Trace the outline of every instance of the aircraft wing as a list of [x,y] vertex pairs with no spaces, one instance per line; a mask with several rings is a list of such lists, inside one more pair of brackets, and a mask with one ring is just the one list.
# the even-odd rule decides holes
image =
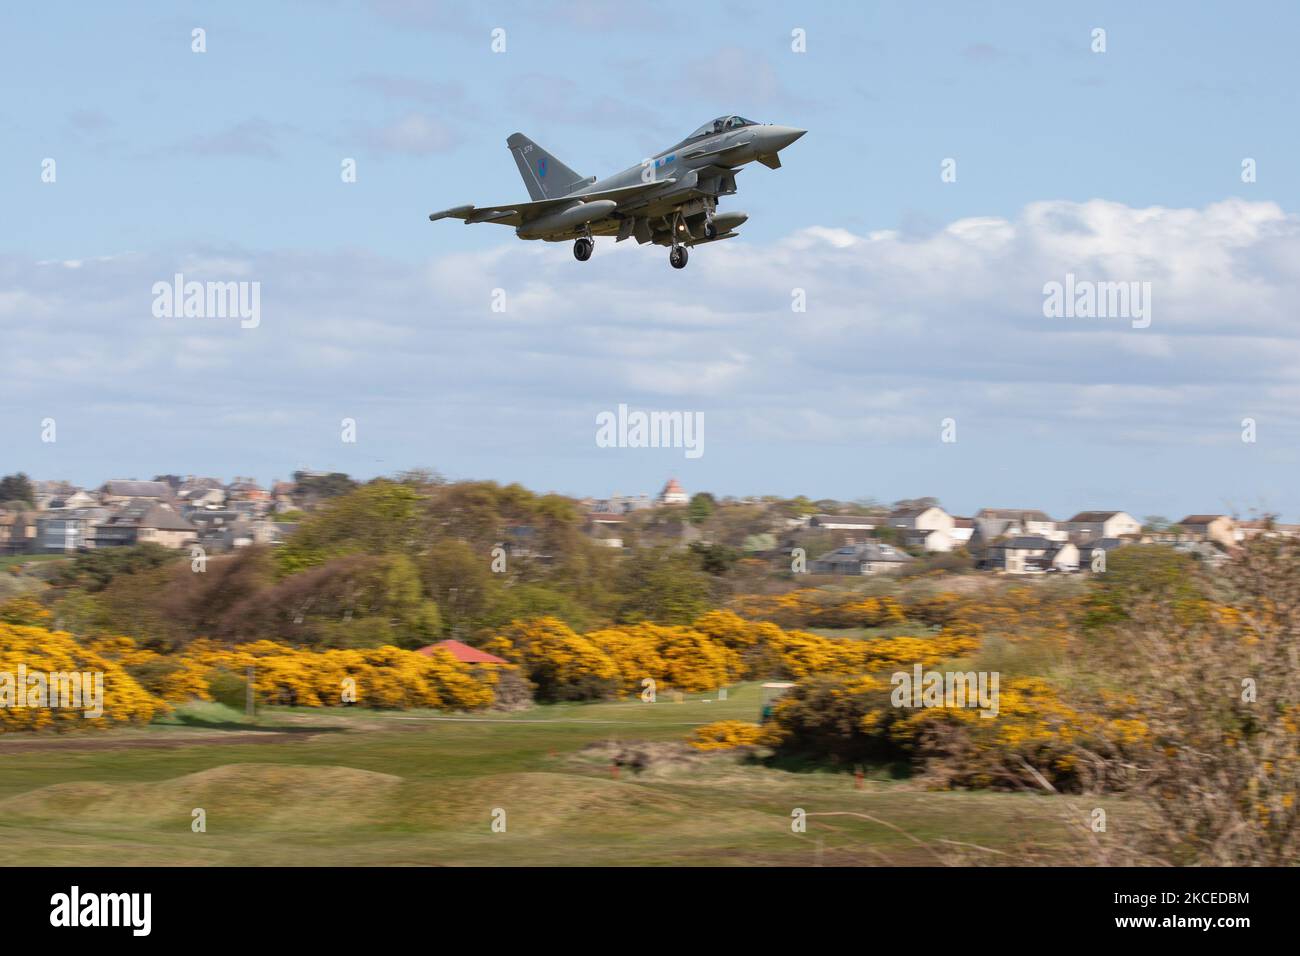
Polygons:
[[553,210],[570,205],[575,201],[610,200],[618,202],[675,182],[674,178],[639,184],[631,186],[594,192],[577,193],[558,198],[486,207],[477,207],[469,205],[455,207],[430,214],[430,221],[451,218],[463,220],[467,224],[483,222],[493,222],[517,227],[528,221]]

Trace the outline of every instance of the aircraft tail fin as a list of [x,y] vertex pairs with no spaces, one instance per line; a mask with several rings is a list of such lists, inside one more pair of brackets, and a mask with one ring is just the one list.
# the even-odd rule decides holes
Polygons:
[[590,181],[564,164],[523,134],[515,133],[508,138],[507,142],[527,188],[531,200],[555,199],[567,195]]

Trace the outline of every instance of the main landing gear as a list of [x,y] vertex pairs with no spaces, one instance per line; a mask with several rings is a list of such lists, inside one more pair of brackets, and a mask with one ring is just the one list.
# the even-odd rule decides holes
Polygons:
[[713,221],[716,209],[716,199],[709,197],[705,199],[705,220],[704,231],[706,239],[712,239],[716,238],[718,231]]
[[575,241],[574,248],[574,256],[579,261],[586,261],[590,259],[594,250],[594,240],[589,237],[580,237]]

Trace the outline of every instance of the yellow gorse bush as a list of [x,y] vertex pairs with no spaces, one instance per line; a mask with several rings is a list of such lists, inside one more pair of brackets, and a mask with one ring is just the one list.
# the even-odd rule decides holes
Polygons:
[[697,750],[706,751],[716,751],[757,746],[772,746],[779,742],[781,734],[778,728],[771,724],[761,725],[735,720],[722,720],[695,728],[690,737],[690,745]]
[[859,593],[832,591],[814,588],[804,588],[777,595],[748,595],[737,599],[733,604],[743,617],[770,621],[785,627],[875,627],[904,623],[906,619],[903,607],[892,597],[864,597]]
[[491,668],[477,670],[440,650],[430,657],[393,647],[314,651],[263,640],[231,647],[204,640],[197,641],[180,654],[162,655],[138,646],[131,638],[118,636],[90,642],[92,650],[133,673],[159,700],[177,702],[192,699],[212,700],[211,681],[221,671],[241,677],[253,666],[255,699],[262,704],[305,706],[336,706],[344,703],[344,687],[354,692],[356,705],[379,709],[403,709],[423,707],[454,710],[470,710],[490,706],[494,701],[495,674]]
[[[39,627],[0,623],[0,681],[9,679],[8,692],[20,695],[22,704],[35,703],[39,706],[17,706],[19,698],[0,700],[0,731],[53,729],[58,730],[148,722],[156,714],[166,709],[166,704],[146,691],[120,663],[78,643],[71,634]],[[18,675],[73,673],[102,673],[103,713],[98,717],[85,717],[87,707],[45,706],[50,700],[32,702],[26,682],[18,683]]]

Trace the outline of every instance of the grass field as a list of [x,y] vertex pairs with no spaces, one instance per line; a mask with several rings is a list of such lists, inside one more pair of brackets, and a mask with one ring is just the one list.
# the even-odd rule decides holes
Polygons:
[[21,554],[17,555],[8,555],[0,556],[0,571],[8,571],[12,565],[28,565],[63,560],[68,560],[68,556],[61,554]]
[[[238,713],[214,704],[181,711],[166,724],[90,735],[0,736],[0,834],[7,862],[42,865],[537,865],[845,865],[1084,862],[1058,799],[1030,794],[931,792],[881,773],[868,774],[860,789],[851,773],[799,772],[744,762],[729,754],[696,754],[676,747],[693,725],[724,718],[755,719],[760,691],[751,685],[732,689],[726,702],[695,695],[685,700],[542,706],[514,714],[471,717],[421,712],[274,710],[246,723]],[[611,770],[612,754],[640,749],[651,756],[642,769]],[[791,814],[796,807],[808,812],[807,833],[792,833]],[[206,833],[190,829],[194,808],[206,811]],[[506,832],[492,832],[493,811],[505,810]]]

